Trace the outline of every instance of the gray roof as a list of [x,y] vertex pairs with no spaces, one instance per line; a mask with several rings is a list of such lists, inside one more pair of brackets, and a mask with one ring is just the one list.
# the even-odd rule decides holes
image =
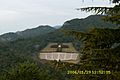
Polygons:
[[72,43],[59,43],[61,44],[57,43],[50,43],[42,50],[40,51],[44,53],[45,52],[61,52],[72,53],[70,52],[74,53],[78,53],[77,52]]

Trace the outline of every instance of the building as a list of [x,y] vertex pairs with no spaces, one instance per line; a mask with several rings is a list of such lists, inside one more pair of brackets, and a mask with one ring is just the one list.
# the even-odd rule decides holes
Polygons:
[[42,50],[41,51],[39,55],[40,60],[41,59],[50,60],[55,60],[59,61],[59,60],[64,62],[77,63],[79,60],[79,54],[73,46],[73,44],[71,43],[50,43]]

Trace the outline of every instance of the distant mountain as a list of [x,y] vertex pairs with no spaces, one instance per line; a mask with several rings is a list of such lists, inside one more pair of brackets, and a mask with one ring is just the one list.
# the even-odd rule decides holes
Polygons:
[[78,19],[74,19],[67,21],[63,24],[62,29],[73,30],[84,31],[88,31],[89,29],[96,28],[112,28],[116,27],[116,25],[108,22],[106,22],[102,20],[104,16],[100,15],[92,15],[90,16],[86,17],[88,18]]
[[[83,44],[79,41],[75,39],[71,36],[67,36],[63,34],[65,33],[61,32],[61,29],[67,30],[71,30],[86,31],[90,29],[91,28],[96,27],[100,28],[107,27],[112,28],[116,26],[117,25],[111,24],[113,23],[108,23],[101,20],[103,16],[95,15],[93,15],[83,19],[73,19],[65,22],[61,28],[57,29],[53,28],[55,27],[47,26],[40,26],[36,28],[29,29],[22,31],[21,31],[14,33],[9,33],[1,35],[0,38],[0,71],[1,72],[7,69],[12,66],[13,66],[18,63],[25,62],[23,61],[28,61],[28,59],[32,59],[39,61],[38,57],[37,56],[41,49],[42,49],[50,42],[73,42],[74,45],[77,50],[80,50],[82,45],[80,44]],[[8,42],[3,42],[3,41],[7,41]]]
[[14,41],[18,39],[22,39],[25,38],[23,39],[32,38],[38,36],[44,35],[55,30],[56,30],[56,29],[50,26],[39,26],[36,28],[28,29],[23,31],[19,31],[15,33],[12,33],[12,32],[1,35],[0,38],[1,41]]
[[23,37],[24,38],[34,37],[44,35],[55,30],[56,29],[50,26],[39,26],[39,27],[25,30],[20,32],[17,32],[16,34]]
[[0,36],[0,41],[14,41],[22,37],[16,34],[17,33],[9,32],[11,33],[7,33]]
[[[57,41],[58,40],[58,39],[63,41],[63,39],[65,40],[65,36],[64,38],[63,37],[61,37],[65,35],[61,32],[59,31],[62,29],[67,30],[71,30],[84,31],[88,31],[89,29],[97,27],[98,28],[112,28],[116,27],[116,25],[108,22],[105,22],[101,19],[105,16],[97,15],[92,15],[90,16],[86,17],[88,18],[78,19],[74,19],[67,21],[61,26],[57,25],[59,26],[56,26],[52,27],[47,25],[45,26],[39,26],[36,28],[28,29],[23,31],[19,31],[15,33],[7,33],[0,36],[0,41],[14,41],[20,39],[24,39],[33,38],[39,36],[39,37],[43,35],[46,36],[46,37],[51,39],[51,37],[53,41]],[[57,40],[55,40],[56,38]]]
[[54,28],[58,29],[62,27],[61,25],[56,25],[58,26],[54,26]]

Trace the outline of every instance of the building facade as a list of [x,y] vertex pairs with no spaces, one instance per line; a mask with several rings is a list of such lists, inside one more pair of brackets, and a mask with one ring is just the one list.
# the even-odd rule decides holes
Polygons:
[[55,60],[59,61],[59,60],[64,62],[77,63],[79,60],[79,54],[74,47],[72,43],[50,43],[42,50],[41,51],[39,55],[40,60],[41,59],[50,60]]

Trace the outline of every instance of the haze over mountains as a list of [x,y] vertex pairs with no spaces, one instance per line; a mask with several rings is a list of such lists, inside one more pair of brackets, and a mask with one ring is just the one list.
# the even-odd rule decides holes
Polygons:
[[93,15],[89,16],[87,18],[79,19],[78,18],[67,21],[63,24],[62,28],[65,29],[73,30],[84,31],[88,31],[89,29],[96,28],[112,28],[116,27],[116,25],[108,22],[105,22],[103,19],[104,16],[100,15]]
[[61,29],[68,30],[73,30],[84,31],[88,31],[89,29],[97,27],[98,28],[113,28],[117,25],[111,24],[113,23],[104,22],[102,19],[103,16],[97,15],[93,15],[89,16],[87,18],[79,19],[74,19],[67,21],[61,26],[57,26],[53,27],[48,25],[41,26],[35,27],[37,28],[27,29],[23,31],[20,31],[13,33],[12,32],[1,35],[0,38],[1,41],[14,41],[18,39],[22,39],[25,38],[23,39],[31,38],[44,35],[48,36],[46,35],[51,35],[55,36],[52,34],[56,34],[60,35],[62,33],[60,32],[59,34],[59,30]]
[[23,38],[26,39],[27,38],[39,36],[46,34],[55,30],[56,29],[50,26],[46,25],[47,26],[39,26],[35,28],[29,29],[27,29],[23,31],[19,31],[15,33],[10,32],[12,33],[7,33],[0,36],[1,38],[1,40],[6,41],[12,41]]
[[[56,29],[56,28],[47,25],[45,26],[39,26],[36,28],[28,29],[26,30],[13,33],[8,33],[1,35],[0,36],[0,67],[0,71],[1,73],[8,68],[22,62],[30,60],[35,60],[40,61],[37,56],[41,49],[42,49],[50,42],[72,42],[76,49],[79,51],[81,47],[81,42],[75,39],[71,36],[66,36],[62,31],[61,33],[61,29],[67,30],[71,30],[86,31],[90,29],[92,26],[92,28],[95,27],[104,28],[102,27],[113,28],[116,26],[114,24],[105,22],[101,20],[102,16],[94,15],[93,15],[83,19],[73,19],[65,22],[61,27]],[[45,65],[40,65],[44,67]],[[46,66],[48,66],[50,65],[46,65]]]

